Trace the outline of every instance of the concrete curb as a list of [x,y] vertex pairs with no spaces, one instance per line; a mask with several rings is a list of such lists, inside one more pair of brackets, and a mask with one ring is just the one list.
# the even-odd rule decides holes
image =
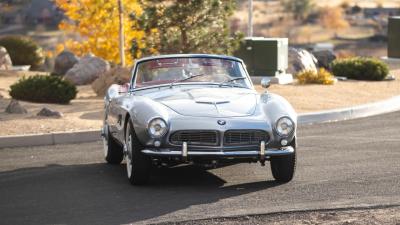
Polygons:
[[[352,119],[365,117],[387,113],[400,110],[400,95],[386,100],[353,107],[309,113],[301,114],[298,117],[298,124],[307,124],[331,122]],[[60,132],[48,134],[19,135],[13,136],[0,136],[0,148],[26,147],[33,146],[50,145],[83,143],[88,142],[101,141],[100,130],[98,130],[92,130],[72,132]]]
[[94,130],[71,132],[61,132],[46,134],[21,135],[11,136],[0,136],[0,148],[26,147],[34,146],[51,145],[64,144],[81,143],[97,141],[101,140],[100,135],[100,129],[98,130]]
[[299,115],[298,120],[299,124],[309,124],[318,123],[331,122],[351,119],[360,118],[377,115],[381,114],[388,113],[400,110],[400,96],[396,96],[386,100],[373,103],[366,104],[353,107],[338,109],[333,110],[321,111],[313,113],[307,113]]

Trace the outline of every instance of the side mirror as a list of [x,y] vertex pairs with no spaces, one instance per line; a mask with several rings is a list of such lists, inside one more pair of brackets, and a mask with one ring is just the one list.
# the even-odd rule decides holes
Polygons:
[[119,85],[119,94],[126,93],[129,91],[130,85],[129,83],[124,83],[126,84]]
[[263,78],[261,81],[261,85],[262,87],[267,89],[268,88],[269,88],[271,84],[270,79],[266,78]]
[[112,98],[118,97],[119,93],[119,89],[120,89],[119,85],[115,84],[113,84],[107,89],[105,98],[109,101],[111,101]]

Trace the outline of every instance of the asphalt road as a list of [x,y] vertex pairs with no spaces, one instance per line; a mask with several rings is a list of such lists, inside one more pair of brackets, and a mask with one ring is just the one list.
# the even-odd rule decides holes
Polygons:
[[151,185],[140,187],[131,186],[126,179],[124,166],[109,166],[102,161],[102,146],[100,142],[83,144],[9,149],[0,149],[0,224],[106,224],[139,223],[186,220],[213,217],[295,210],[376,205],[400,205],[400,112],[380,116],[334,123],[302,126],[299,129],[298,169],[294,181],[280,185],[274,182],[268,165],[262,168],[259,164],[241,164],[207,171],[194,167],[187,166],[157,171],[151,179]]

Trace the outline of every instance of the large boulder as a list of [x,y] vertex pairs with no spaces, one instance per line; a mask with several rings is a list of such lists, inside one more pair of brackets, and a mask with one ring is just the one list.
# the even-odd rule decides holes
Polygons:
[[108,62],[98,57],[90,55],[86,55],[77,62],[66,74],[64,78],[69,81],[76,85],[84,85],[92,83],[95,80],[102,74],[110,70],[110,66]]
[[0,46],[0,70],[8,70],[12,68],[12,62],[10,57],[5,47]]
[[308,70],[312,71],[317,72],[317,66],[316,66],[318,62],[314,55],[307,51],[308,50],[302,49],[290,48],[289,51],[288,69],[287,72],[294,75],[304,70]]
[[12,99],[8,106],[7,107],[5,111],[6,113],[15,114],[26,114],[27,112],[27,111],[19,102],[19,101]]
[[69,70],[78,62],[79,58],[69,51],[62,51],[55,59],[54,65],[54,69],[53,73],[57,75],[64,76],[67,72]]
[[330,64],[337,58],[333,51],[329,50],[323,50],[319,51],[314,51],[313,54],[318,61],[318,66],[321,67],[328,69],[330,69]]
[[116,67],[100,75],[98,79],[97,79],[92,83],[92,87],[98,96],[104,96],[108,88],[113,84],[117,84],[121,85],[124,84],[129,83],[131,76],[130,69],[128,68],[120,67]]

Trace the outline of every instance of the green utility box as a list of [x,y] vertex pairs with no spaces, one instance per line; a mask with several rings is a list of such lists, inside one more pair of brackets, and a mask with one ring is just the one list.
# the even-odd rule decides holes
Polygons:
[[398,16],[396,17],[391,17],[389,18],[388,31],[388,57],[391,58],[400,58],[400,17]]
[[285,72],[288,67],[288,38],[245,38],[240,47],[234,54],[237,57],[242,59],[245,63],[248,71],[251,76],[271,76],[276,77],[282,74],[285,74]]

